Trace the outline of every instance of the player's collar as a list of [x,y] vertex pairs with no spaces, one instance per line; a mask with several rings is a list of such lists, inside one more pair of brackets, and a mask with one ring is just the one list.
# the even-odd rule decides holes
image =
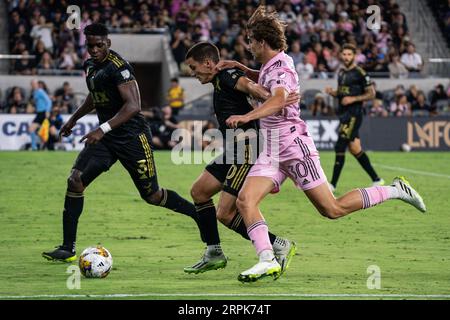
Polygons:
[[101,66],[105,65],[108,61],[108,56],[109,58],[112,53],[113,53],[112,50],[109,50],[108,54],[106,54],[105,58],[101,61],[97,63],[96,63],[93,61],[92,61],[95,68],[101,67]]
[[269,67],[276,61],[280,58],[280,55],[284,54],[284,51],[281,51],[274,56],[266,63],[262,66],[261,71]]
[[344,71],[350,71],[357,67],[357,64],[355,64],[350,68],[346,68],[344,64],[344,69],[343,67]]
[[110,52],[107,53],[109,54],[106,54],[105,58],[98,64],[100,64],[104,63],[108,58],[110,56]]

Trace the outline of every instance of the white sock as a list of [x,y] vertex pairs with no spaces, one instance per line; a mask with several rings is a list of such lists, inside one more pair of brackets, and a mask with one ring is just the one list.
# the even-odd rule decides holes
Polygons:
[[388,199],[396,199],[400,198],[400,193],[398,189],[396,187],[392,186],[385,186],[386,189],[387,187]]
[[259,260],[262,261],[272,261],[275,257],[273,251],[274,250],[263,250],[259,255]]

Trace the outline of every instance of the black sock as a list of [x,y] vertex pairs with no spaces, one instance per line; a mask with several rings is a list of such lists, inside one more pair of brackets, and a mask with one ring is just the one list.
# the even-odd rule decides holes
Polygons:
[[364,151],[361,151],[359,154],[355,155],[355,157],[363,168],[368,174],[371,177],[372,181],[376,181],[380,180],[380,179],[377,174],[373,168],[367,155]]
[[336,186],[341,172],[345,162],[345,153],[341,154],[342,153],[337,153],[335,158],[335,162],[334,166],[332,179],[331,183],[335,188]]
[[83,193],[79,193],[67,191],[65,199],[63,215],[63,246],[69,251],[75,252],[75,246],[77,230],[78,221],[83,209],[84,197]]
[[190,202],[183,198],[175,192],[171,190],[163,189],[162,187],[162,199],[159,205],[160,206],[164,207],[173,211],[179,213],[186,215],[192,218],[196,222],[201,234],[202,241],[204,241],[204,237],[201,230],[200,225],[199,215],[196,210],[195,206]]
[[162,187],[162,199],[158,206],[164,207],[173,211],[179,213],[189,216],[197,222],[198,220],[198,214],[194,205],[190,202],[183,198],[175,192],[171,190],[163,189]]
[[[232,230],[239,234],[244,238],[248,240],[250,240],[245,224],[241,215],[238,211],[236,213],[228,227]],[[277,237],[277,236],[273,234],[270,232],[268,232],[269,238],[272,245]]]
[[203,203],[195,203],[196,210],[199,216],[199,223],[200,231],[202,235],[202,240],[204,237],[204,241],[208,245],[213,245],[220,244],[220,239],[218,230],[216,214],[216,210],[212,199],[208,201]]

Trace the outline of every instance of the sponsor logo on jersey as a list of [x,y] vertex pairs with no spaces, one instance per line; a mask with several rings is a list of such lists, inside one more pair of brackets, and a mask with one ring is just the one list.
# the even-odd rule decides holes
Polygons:
[[129,70],[123,70],[125,71],[121,71],[121,75],[122,75],[124,79],[128,79],[130,77],[130,73]]

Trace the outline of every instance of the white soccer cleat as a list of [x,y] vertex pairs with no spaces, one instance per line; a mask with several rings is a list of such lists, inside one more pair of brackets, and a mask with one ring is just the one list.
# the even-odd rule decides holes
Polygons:
[[422,198],[417,191],[413,189],[407,180],[403,177],[395,177],[392,184],[399,192],[399,199],[405,202],[410,204],[422,212],[426,212],[426,207],[424,202]]
[[379,186],[384,186],[385,184],[385,183],[384,179],[379,179],[381,180],[375,181],[372,183],[372,187]]
[[280,276],[288,269],[290,263],[296,252],[297,247],[296,243],[287,239],[284,239],[277,237],[273,245],[274,254],[277,260],[281,267],[281,271]]
[[275,257],[271,260],[267,261],[267,260],[259,262],[251,268],[243,272],[238,276],[238,280],[242,282],[254,282],[262,278],[269,276],[273,276],[275,281],[280,276],[281,272],[281,266],[277,261]]

